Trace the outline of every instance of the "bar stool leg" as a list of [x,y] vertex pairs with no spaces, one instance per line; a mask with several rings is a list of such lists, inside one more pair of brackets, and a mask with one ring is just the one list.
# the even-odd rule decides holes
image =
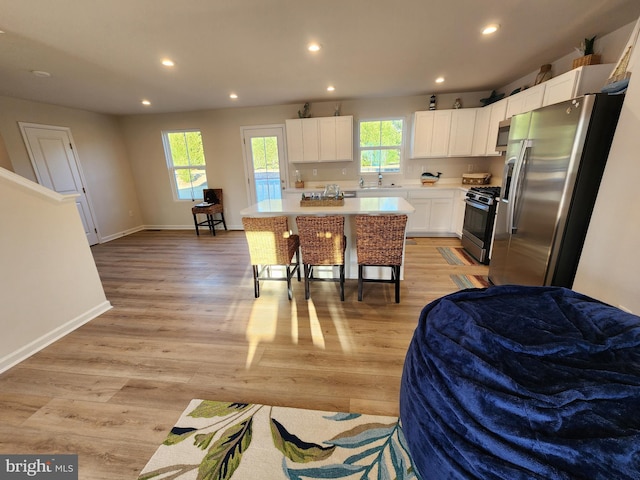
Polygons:
[[199,227],[196,214],[194,212],[193,216],[195,227],[196,233],[198,237],[199,235]]

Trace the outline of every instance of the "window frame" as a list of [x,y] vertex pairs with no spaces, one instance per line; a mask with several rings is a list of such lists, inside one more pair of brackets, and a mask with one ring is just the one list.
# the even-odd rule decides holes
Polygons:
[[[186,129],[170,129],[161,131],[166,162],[174,201],[185,202],[192,202],[200,198],[200,194],[196,195],[196,191],[193,184],[191,188],[191,198],[180,198],[178,186],[176,182],[176,170],[189,170],[193,169],[204,170],[205,180],[205,186],[202,188],[208,188],[208,179],[206,176],[206,156],[204,153],[204,140],[202,130],[197,128],[188,128]],[[169,140],[169,134],[181,133],[184,134],[194,132],[199,133],[202,143],[204,165],[175,166]]]
[[[387,116],[383,117],[362,118],[358,120],[357,135],[358,161],[358,171],[360,175],[373,175],[378,176],[380,173],[384,175],[398,175],[403,173],[404,167],[404,158],[406,142],[407,126],[407,120],[406,116]],[[361,146],[361,124],[368,122],[383,122],[386,121],[402,121],[402,137],[400,145],[398,147],[394,146],[364,147]],[[399,164],[398,171],[391,172],[378,169],[378,170],[374,172],[362,170],[362,151],[382,150],[385,149],[399,149]]]

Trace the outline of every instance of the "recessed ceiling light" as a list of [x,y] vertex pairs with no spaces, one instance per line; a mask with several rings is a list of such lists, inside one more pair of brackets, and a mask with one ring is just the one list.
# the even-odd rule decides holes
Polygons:
[[141,101],[142,105],[146,106],[150,106],[151,104],[152,103],[148,100],[145,99]]
[[45,71],[34,70],[30,72],[35,76],[43,78],[47,78],[51,77],[51,75],[50,73]]
[[500,25],[496,24],[490,24],[483,28],[482,33],[484,35],[489,35],[495,33],[500,27]]
[[435,82],[438,83],[443,83],[445,81],[444,77],[439,77],[437,78],[436,78]]
[[176,64],[170,59],[166,58],[161,61],[162,65],[169,67],[172,67]]
[[316,43],[312,43],[308,45],[308,50],[311,52],[318,52],[321,48],[322,47],[318,44]]
[[335,91],[335,87],[333,86],[328,86],[327,89],[327,91],[331,92]]
[[238,95],[234,93],[231,93],[229,96],[230,99],[237,99],[238,97]]

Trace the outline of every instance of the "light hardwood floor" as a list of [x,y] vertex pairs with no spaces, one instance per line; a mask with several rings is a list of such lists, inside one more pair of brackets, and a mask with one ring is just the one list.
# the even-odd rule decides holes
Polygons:
[[432,300],[457,290],[449,274],[487,275],[487,266],[449,266],[436,250],[436,246],[460,246],[457,238],[416,238],[406,246],[405,277],[401,289],[401,304],[394,304],[392,284],[365,284],[363,303],[357,301],[357,280],[347,280],[344,302],[340,302],[337,283],[318,282],[311,284],[311,301],[304,300],[304,283],[294,282],[294,300],[288,302],[285,282],[269,282],[261,285],[261,298],[255,299],[244,232],[234,231],[196,237],[193,231],[144,231],[92,248],[107,297],[113,308],[0,376],[0,453],[78,453],[80,479],[135,479],[192,398],[260,403],[324,410],[397,415],[400,379],[405,354],[422,308]]

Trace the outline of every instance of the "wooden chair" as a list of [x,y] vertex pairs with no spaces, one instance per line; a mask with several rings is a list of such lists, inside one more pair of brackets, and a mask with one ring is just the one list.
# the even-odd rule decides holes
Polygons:
[[[395,302],[400,303],[400,268],[402,263],[407,215],[356,215],[355,219],[356,225],[356,244],[358,268],[358,301],[362,301],[363,287],[363,282],[395,283]],[[391,279],[370,279],[364,278],[364,266],[378,266],[391,268]]]
[[[296,270],[298,281],[301,280],[300,266],[299,235],[291,234],[286,216],[278,216],[276,217],[243,217],[242,221],[247,239],[253,272],[255,297],[258,298],[260,294],[259,285],[260,280],[275,280],[287,282],[289,301],[293,298],[291,286],[291,279]],[[271,269],[275,265],[285,266],[286,273],[284,277],[273,277]],[[292,264],[293,255],[297,260]]]
[[[340,299],[344,301],[345,260],[346,238],[344,232],[344,216],[298,216],[296,220],[300,241],[305,280],[305,298],[310,299],[310,290],[309,285],[310,281],[340,281]],[[339,279],[314,277],[313,266],[339,266]]]
[[[193,206],[192,211],[196,232],[199,237],[199,226],[207,225],[212,235],[216,236],[215,225],[222,223],[226,231],[227,229],[226,223],[224,218],[223,195],[222,189],[215,188],[217,189],[203,189],[203,201],[212,204],[205,207]],[[198,221],[197,215],[205,215],[205,220],[199,223]],[[219,214],[221,219],[215,219],[213,214]]]

